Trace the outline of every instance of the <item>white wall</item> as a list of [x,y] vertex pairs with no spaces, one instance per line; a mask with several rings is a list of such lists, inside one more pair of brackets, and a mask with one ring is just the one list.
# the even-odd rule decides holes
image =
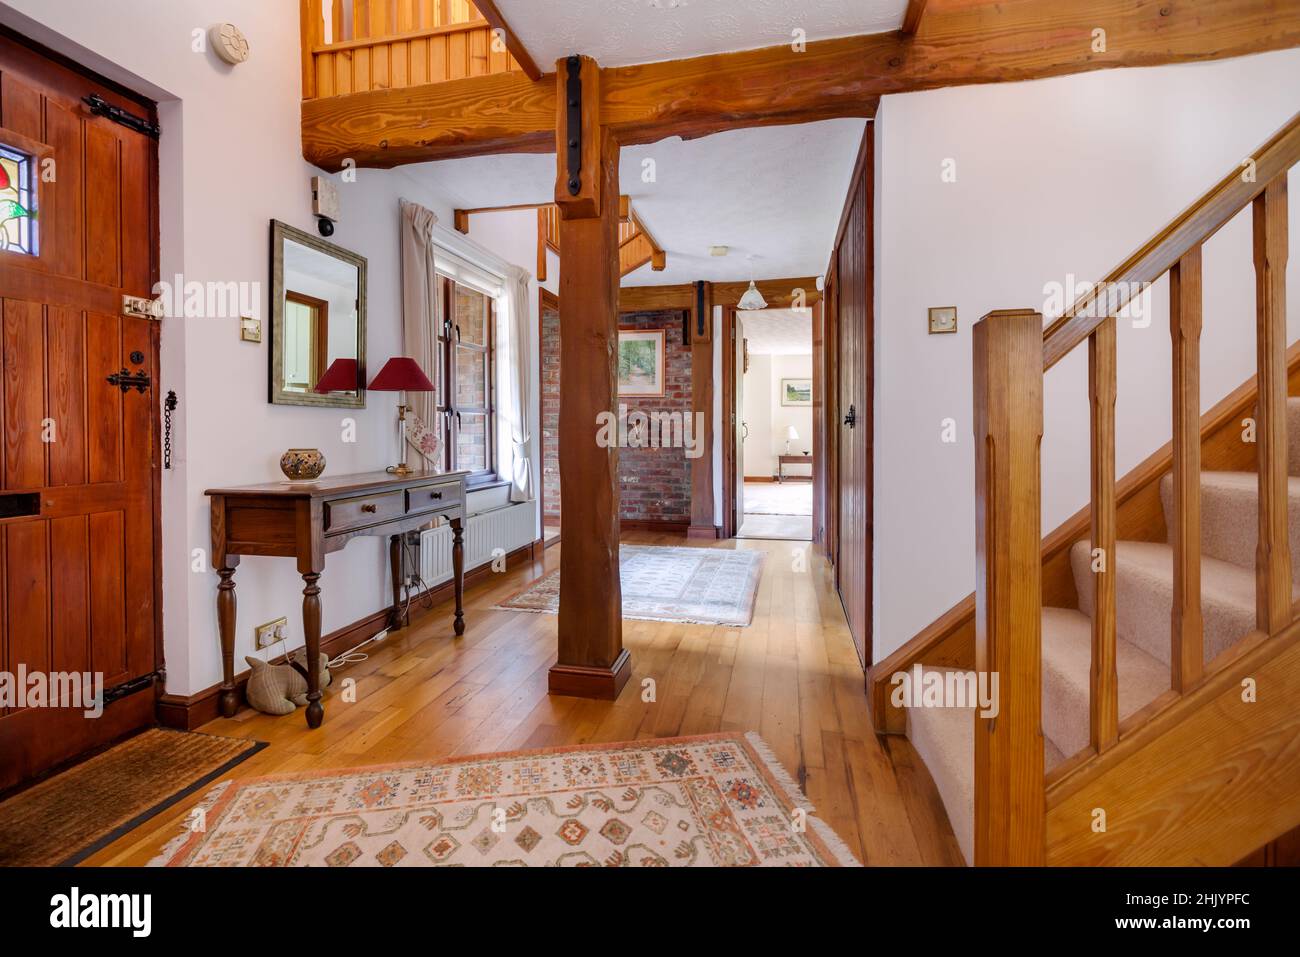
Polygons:
[[[261,282],[259,309],[266,318],[268,223],[273,217],[311,231],[309,176],[317,171],[301,159],[299,25],[298,4],[260,0],[59,0],[7,0],[0,21],[159,101],[163,136],[160,144],[162,276],[183,273],[188,280]],[[366,410],[324,410],[268,405],[266,396],[268,334],[261,345],[240,342],[237,319],[164,320],[161,395],[174,388],[179,396],[174,469],[163,473],[163,606],[168,693],[186,695],[212,686],[222,677],[215,614],[216,577],[209,564],[209,511],[205,488],[279,479],[278,458],[286,447],[319,446],[328,458],[328,475],[378,469],[397,460],[394,397],[370,395]],[[401,350],[398,249],[398,200],[403,197],[427,205],[449,226],[453,208],[436,193],[436,167],[425,167],[419,180],[403,171],[358,171],[356,183],[339,182],[342,217],[332,241],[369,258],[368,361],[373,369]],[[390,600],[385,543],[378,539],[358,539],[330,557],[322,579],[325,633],[372,613]],[[292,646],[301,643],[301,582],[291,561],[245,557],[235,577],[239,607],[236,662],[252,649],[252,626],[284,614],[289,617]],[[222,20],[237,23],[250,40],[251,60],[229,68],[209,52],[192,52],[192,33]],[[356,420],[356,443],[343,442],[344,419]],[[531,271],[535,258],[513,259]]]
[[[1043,307],[1045,283],[1100,279],[1262,143],[1295,112],[1300,81],[1300,50],[1212,63],[1098,72],[1021,84],[979,86],[884,97],[877,122],[877,241],[874,657],[880,660],[974,589],[974,500],[970,328],[984,313],[997,308]],[[1254,295],[1248,210],[1207,243],[1204,254],[1203,410],[1254,373]],[[1121,476],[1170,438],[1170,385],[1167,280],[1154,289],[1149,328],[1119,323],[1117,468]],[[1045,393],[1043,531],[1049,532],[1088,501],[1086,350],[1080,348],[1048,374]],[[957,335],[927,336],[926,308],[956,304],[960,312]],[[1292,254],[1288,276],[1289,299],[1300,302],[1300,258]],[[941,443],[942,421],[956,419],[956,444]],[[944,160],[956,160],[956,183],[940,181]],[[1291,190],[1291,222],[1300,222],[1300,190]],[[1300,334],[1300,309],[1289,315],[1290,340]]]
[[[802,454],[805,449],[812,450],[813,407],[781,405],[781,380],[787,378],[812,378],[812,357],[808,355],[764,354],[750,354],[750,372],[745,374],[743,398],[745,421],[749,428],[744,453],[745,475],[754,478],[775,476],[778,470],[778,456],[785,453],[787,429],[793,425],[800,438],[790,445],[791,454]],[[785,475],[811,475],[810,466],[786,466]]]

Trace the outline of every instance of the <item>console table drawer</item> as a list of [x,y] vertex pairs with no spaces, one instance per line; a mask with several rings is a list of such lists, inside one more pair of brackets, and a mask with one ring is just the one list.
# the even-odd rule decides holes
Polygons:
[[436,510],[453,506],[459,504],[459,484],[455,482],[420,486],[406,490],[406,512],[413,513]]
[[372,525],[405,515],[403,491],[398,490],[390,492],[324,502],[324,523],[326,531],[331,534]]

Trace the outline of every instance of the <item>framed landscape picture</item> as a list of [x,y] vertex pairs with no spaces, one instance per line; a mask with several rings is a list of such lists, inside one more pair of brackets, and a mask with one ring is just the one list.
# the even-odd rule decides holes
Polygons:
[[618,390],[620,396],[663,396],[665,391],[665,330],[619,330],[618,368]]
[[782,378],[781,383],[781,406],[812,406],[812,380],[808,378]]

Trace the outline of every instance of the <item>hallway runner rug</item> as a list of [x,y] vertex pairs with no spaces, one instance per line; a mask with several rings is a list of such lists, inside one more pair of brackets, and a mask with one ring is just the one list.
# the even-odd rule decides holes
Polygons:
[[0,803],[0,866],[48,866],[76,864],[233,768],[266,746],[265,742],[200,733],[155,728],[147,730],[9,797]]
[[859,866],[851,851],[820,818],[756,733],[732,733],[489,754],[454,760],[228,781],[215,787],[202,803],[205,830],[181,833],[150,866],[611,866],[636,867],[749,866]]
[[[750,625],[762,569],[763,553],[757,550],[623,545],[620,550],[620,573],[623,618],[743,627]],[[561,576],[558,570],[543,577],[518,594],[495,607],[499,609],[551,614],[558,614]]]

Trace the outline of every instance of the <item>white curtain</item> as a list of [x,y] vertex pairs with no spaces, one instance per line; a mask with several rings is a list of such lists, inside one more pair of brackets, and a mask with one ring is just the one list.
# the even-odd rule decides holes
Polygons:
[[532,472],[531,435],[528,419],[528,406],[531,393],[531,372],[532,364],[530,345],[531,324],[529,290],[531,274],[518,266],[508,265],[504,290],[511,348],[509,378],[511,387],[504,398],[502,412],[508,423],[512,448],[511,502],[530,501],[534,496],[534,481]]
[[[404,353],[415,360],[437,389],[441,388],[438,376],[437,347],[438,300],[434,253],[433,229],[438,217],[425,207],[402,199],[400,206],[401,287],[404,330]],[[408,415],[406,442],[422,459],[417,463],[427,471],[441,468],[441,423],[436,422],[437,391],[407,393],[407,402],[412,410]]]

